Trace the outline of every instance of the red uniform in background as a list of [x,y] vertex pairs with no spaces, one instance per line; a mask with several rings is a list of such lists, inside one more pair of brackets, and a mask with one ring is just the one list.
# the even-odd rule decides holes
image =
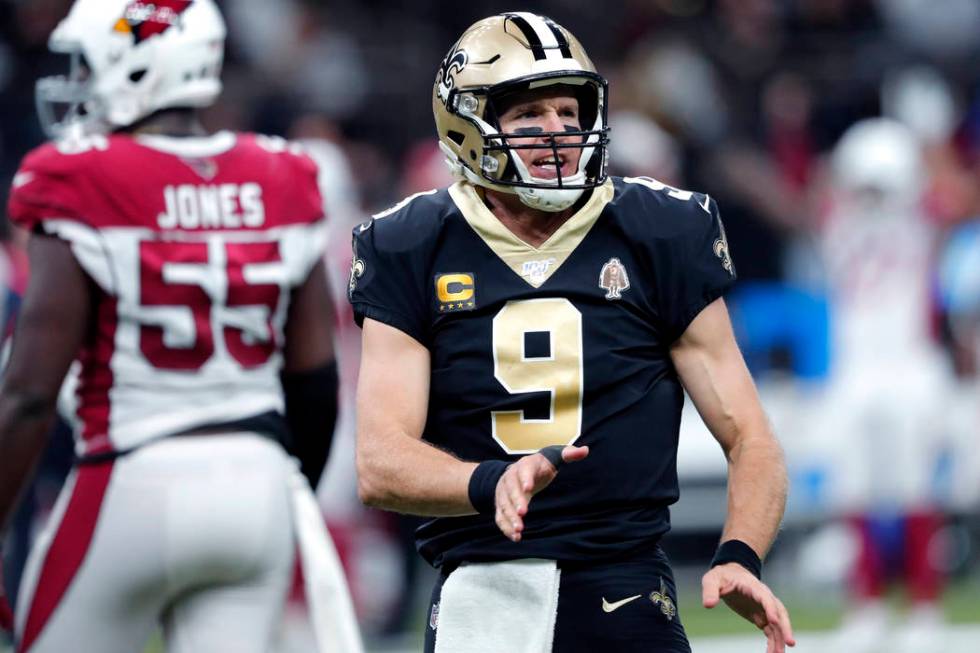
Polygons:
[[[277,440],[285,430],[282,386],[279,382],[291,292],[306,281],[322,255],[326,230],[314,164],[276,139],[222,132],[206,138],[99,136],[42,147],[28,156],[15,179],[9,214],[19,226],[65,240],[93,286],[92,325],[79,353],[77,453],[83,462],[71,475],[50,522],[31,555],[21,591],[17,624],[22,650],[69,650],[80,634],[96,650],[138,650],[163,614],[165,627],[190,650],[215,650],[211,646],[262,646],[274,629],[290,578],[293,542],[286,478],[291,464]],[[177,610],[169,607],[189,591],[197,596]],[[213,625],[234,622],[237,636]],[[209,437],[166,437],[202,431]]]
[[76,451],[81,456],[124,451],[173,432],[232,421],[284,410],[279,375],[290,290],[304,281],[323,252],[325,228],[313,161],[288,150],[284,141],[222,132],[203,139],[129,136],[91,137],[77,143],[43,146],[29,155],[15,178],[9,213],[16,224],[66,240],[82,268],[97,286],[97,326],[79,354],[78,415],[82,428]]

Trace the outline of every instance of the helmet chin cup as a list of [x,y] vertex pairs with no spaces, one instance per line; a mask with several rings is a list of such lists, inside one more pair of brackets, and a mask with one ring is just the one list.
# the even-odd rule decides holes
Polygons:
[[571,206],[580,198],[584,191],[585,174],[580,163],[580,167],[576,174],[562,179],[562,186],[568,185],[573,188],[558,187],[558,179],[544,179],[532,176],[522,160],[514,151],[509,155],[520,178],[526,185],[514,186],[514,191],[523,203],[531,208],[551,212],[563,211]]
[[521,202],[531,208],[548,212],[558,212],[570,208],[585,193],[583,188],[571,189],[551,189],[540,187],[515,187],[514,190]]

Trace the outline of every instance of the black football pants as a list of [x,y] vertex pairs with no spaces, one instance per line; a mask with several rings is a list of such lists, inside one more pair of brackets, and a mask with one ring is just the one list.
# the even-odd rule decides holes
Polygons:
[[[666,556],[659,547],[616,560],[599,563],[561,563],[557,616],[553,647],[553,653],[692,653],[677,611],[677,596],[673,576]],[[449,575],[442,573],[433,591],[426,623],[425,653],[434,653],[436,620],[432,618],[433,606],[439,603],[442,585]]]

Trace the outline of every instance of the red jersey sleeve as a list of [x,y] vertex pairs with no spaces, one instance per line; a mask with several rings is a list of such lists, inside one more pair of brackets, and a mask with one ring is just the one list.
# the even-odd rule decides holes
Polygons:
[[82,195],[84,184],[80,178],[84,163],[80,155],[67,155],[58,151],[54,145],[49,143],[34,150],[25,157],[13,180],[8,205],[8,216],[13,223],[28,230],[35,230],[44,220],[53,218],[83,220]]
[[297,218],[304,222],[315,222],[324,218],[323,198],[322,198],[318,181],[318,166],[307,154],[297,153],[290,155],[291,161],[291,167],[295,170],[294,174],[295,184]]
[[303,150],[301,146],[281,138],[255,134],[242,134],[239,141],[242,155],[241,161],[252,167],[256,171],[263,171],[259,175],[267,191],[265,199],[272,225],[287,224],[312,224],[321,221],[325,215],[318,182],[318,166]]

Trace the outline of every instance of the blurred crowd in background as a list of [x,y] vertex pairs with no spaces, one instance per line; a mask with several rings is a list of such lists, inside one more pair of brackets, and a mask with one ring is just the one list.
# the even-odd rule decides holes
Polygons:
[[[410,602],[420,571],[409,545],[413,520],[365,510],[357,503],[353,474],[353,397],[359,337],[345,300],[350,228],[411,193],[451,183],[436,144],[430,94],[436,66],[465,27],[488,14],[517,9],[547,14],[577,35],[610,85],[611,166],[616,175],[641,176],[712,194],[720,206],[740,282],[728,300],[740,342],[787,453],[792,483],[785,541],[776,550],[797,582],[833,580],[864,601],[879,596],[893,566],[909,578],[912,596],[934,602],[947,576],[975,578],[980,570],[980,381],[980,65],[980,0],[559,0],[513,3],[436,0],[224,0],[230,35],[222,98],[205,114],[210,127],[276,134],[303,141],[322,167],[322,187],[334,234],[327,254],[336,292],[345,407],[325,480],[319,491],[329,524],[352,577],[356,601],[368,630],[398,632],[422,612]],[[34,80],[67,70],[67,63],[46,50],[46,37],[70,4],[67,0],[0,0],[0,200],[22,156],[43,139],[34,111]],[[681,447],[682,500],[673,514],[678,533],[706,531],[713,547],[724,509],[724,494],[686,505],[685,482],[692,497],[725,474],[724,459],[688,410]],[[9,290],[0,311],[9,318],[26,281],[22,235],[4,225],[0,279]],[[43,507],[56,493],[57,473],[39,479],[33,501]],[[70,459],[55,448],[46,466],[57,471]],[[885,523],[900,523],[906,534],[889,539]],[[909,561],[910,549],[925,561]]]

